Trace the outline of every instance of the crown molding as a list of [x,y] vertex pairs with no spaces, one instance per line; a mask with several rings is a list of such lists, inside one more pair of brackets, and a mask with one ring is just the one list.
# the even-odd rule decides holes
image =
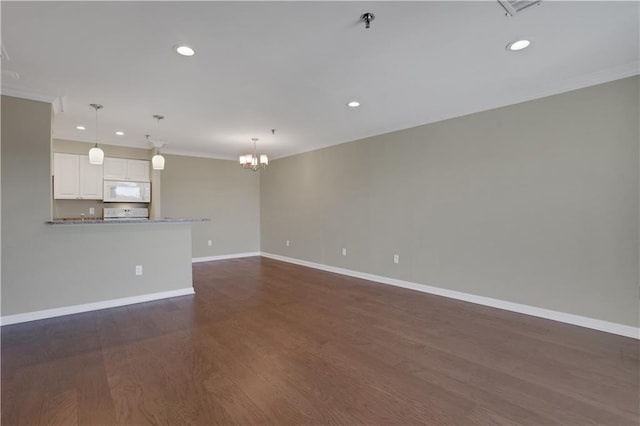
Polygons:
[[203,152],[194,151],[177,149],[171,148],[172,149],[163,148],[160,154],[173,155],[186,156],[190,157],[205,158],[220,160],[235,161],[239,160],[236,157],[224,156]]
[[58,96],[44,93],[27,89],[3,85],[0,91],[2,95],[10,96],[20,98],[37,101],[49,103],[53,104],[60,97]]
[[407,123],[400,125],[397,129],[362,137],[357,139],[335,143],[323,144],[298,150],[293,150],[288,153],[271,157],[269,160],[273,161],[343,144],[417,127],[490,110],[509,106],[569,92],[634,76],[640,74],[640,60],[591,73],[581,75],[547,86],[540,86],[519,93],[516,99],[485,103],[470,109],[460,109],[429,117],[428,121],[418,124]]
[[[286,153],[269,157],[273,161],[342,144],[425,125],[493,109],[504,107],[594,86],[640,74],[640,60],[629,63],[590,73],[577,76],[547,85],[542,85],[521,91],[511,99],[496,100],[480,104],[467,109],[463,107],[455,110],[444,111],[440,114],[429,117],[426,122],[418,123],[399,123],[394,130],[378,132],[372,129],[374,133],[355,139],[318,145],[301,149],[293,149]],[[57,96],[6,85],[3,85],[0,93],[4,95],[51,103],[56,114],[65,111],[66,96]],[[236,161],[237,157],[220,155],[208,152],[165,147],[161,150],[163,154],[222,160]],[[109,142],[109,144],[136,148],[149,149],[149,147],[128,143],[119,143]],[[59,137],[54,134],[54,138],[69,139],[68,137]]]

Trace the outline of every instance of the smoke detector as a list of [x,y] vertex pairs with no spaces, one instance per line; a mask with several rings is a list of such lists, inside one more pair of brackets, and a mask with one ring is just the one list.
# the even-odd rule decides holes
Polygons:
[[532,6],[540,4],[542,0],[498,0],[499,4],[507,11],[506,16],[514,16],[524,10]]

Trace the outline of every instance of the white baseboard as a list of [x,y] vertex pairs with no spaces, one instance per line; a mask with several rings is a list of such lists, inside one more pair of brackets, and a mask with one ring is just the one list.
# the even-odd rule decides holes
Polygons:
[[0,325],[2,326],[19,323],[43,319],[85,312],[127,305],[192,294],[196,293],[192,287],[162,292],[141,295],[78,305],[43,310],[0,317]]
[[240,258],[249,257],[260,256],[262,252],[248,252],[244,253],[240,253],[224,255],[211,256],[194,258],[192,259],[192,263],[206,262],[211,261],[223,260]]
[[376,275],[346,269],[268,253],[262,252],[262,256],[273,259],[308,267],[367,280],[446,297],[501,309],[548,319],[597,330],[633,338],[640,339],[640,328],[625,325],[562,312],[480,296],[462,292],[435,287]]

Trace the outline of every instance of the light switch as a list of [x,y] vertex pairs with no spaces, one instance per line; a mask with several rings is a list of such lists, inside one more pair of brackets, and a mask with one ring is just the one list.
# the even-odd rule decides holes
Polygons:
[[399,255],[395,254],[394,253],[393,260],[394,264],[399,264]]
[[347,256],[347,250],[346,248],[342,248],[342,256]]
[[136,265],[135,268],[135,272],[136,276],[140,276],[143,275],[143,266],[141,265]]

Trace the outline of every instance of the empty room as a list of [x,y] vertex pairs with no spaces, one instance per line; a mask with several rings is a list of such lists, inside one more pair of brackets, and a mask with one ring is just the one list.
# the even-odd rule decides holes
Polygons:
[[640,1],[479,0],[475,1],[1,1],[1,59],[0,224],[1,425],[615,425],[640,425]]

